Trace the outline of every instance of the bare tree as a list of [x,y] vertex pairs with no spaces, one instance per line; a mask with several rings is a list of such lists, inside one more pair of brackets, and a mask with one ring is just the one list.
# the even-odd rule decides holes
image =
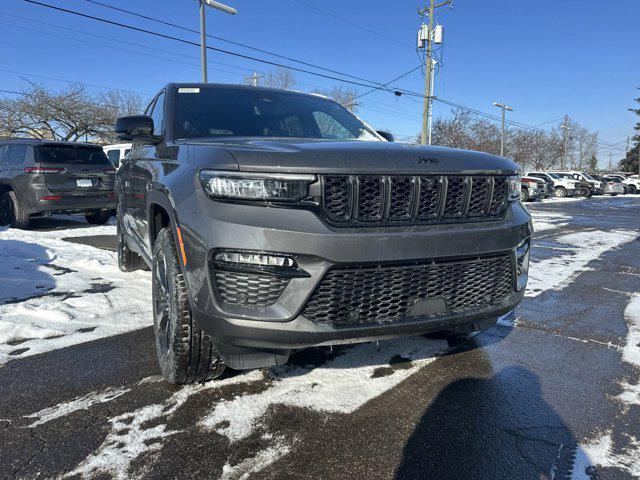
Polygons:
[[288,90],[292,88],[296,83],[296,79],[294,74],[291,70],[284,68],[280,68],[274,72],[272,71],[267,73],[264,80],[264,85],[272,88],[276,88]]
[[49,90],[38,84],[30,83],[17,98],[0,98],[0,131],[9,136],[29,137],[70,141],[77,141],[84,138],[89,138],[102,142],[109,142],[115,139],[113,128],[117,116],[139,113],[141,107],[141,99],[137,95],[115,91],[107,92],[100,95],[91,95],[82,84],[73,84],[60,91]]
[[314,93],[318,93],[330,98],[343,106],[351,112],[355,112],[359,106],[359,102],[357,101],[358,91],[354,89],[346,88],[342,86],[335,86],[329,90],[315,90]]

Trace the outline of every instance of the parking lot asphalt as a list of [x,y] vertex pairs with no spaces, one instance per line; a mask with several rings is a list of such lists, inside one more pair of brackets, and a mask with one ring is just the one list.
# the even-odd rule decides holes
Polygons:
[[[229,372],[221,381],[188,387],[171,386],[159,378],[150,326],[28,356],[13,356],[0,367],[0,478],[35,478],[414,479],[622,479],[640,477],[640,196],[528,204],[536,224],[529,294],[513,315],[466,343],[451,345],[440,339],[415,337],[370,344],[306,350],[295,354],[287,366],[249,372]],[[115,236],[106,226],[95,234],[72,233],[73,221],[65,219],[62,241],[98,251],[113,250]],[[49,219],[41,228],[51,236],[56,231]],[[4,307],[21,308],[20,297]]]

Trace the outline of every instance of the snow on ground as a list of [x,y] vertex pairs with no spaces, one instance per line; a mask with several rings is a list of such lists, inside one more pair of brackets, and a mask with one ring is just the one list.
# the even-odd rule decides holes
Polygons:
[[115,226],[88,226],[50,231],[34,230],[28,231],[0,228],[0,255],[3,265],[0,275],[0,365],[11,360],[41,353],[64,347],[145,327],[152,323],[150,292],[150,276],[149,272],[123,273],[118,270],[116,253],[61,240],[68,237],[115,234]]
[[533,221],[534,229],[536,233],[560,228],[566,226],[572,218],[572,216],[557,212],[546,212],[542,211],[540,212],[531,212]]
[[[593,473],[594,466],[615,467],[627,472],[634,477],[640,478],[640,440],[627,434],[627,441],[624,449],[616,448],[611,431],[607,431],[591,442],[579,446],[577,450],[573,468],[572,480],[591,480],[596,477]],[[622,355],[622,360],[631,365],[635,375],[635,384],[624,382],[620,384],[624,391],[616,398],[627,406],[640,405],[640,295],[635,295],[625,309],[625,319],[628,325],[628,333]]]
[[[534,245],[530,267],[526,296],[535,297],[547,290],[557,290],[563,288],[579,273],[588,269],[588,263],[598,258],[607,251],[617,247],[634,239],[638,236],[638,232],[631,230],[614,230],[610,231],[596,230],[581,231],[556,237],[551,244]],[[553,256],[537,260],[535,253],[539,248],[549,248],[553,250]]]

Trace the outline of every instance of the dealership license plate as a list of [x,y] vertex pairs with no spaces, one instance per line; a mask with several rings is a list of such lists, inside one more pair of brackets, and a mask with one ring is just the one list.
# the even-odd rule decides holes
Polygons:
[[76,181],[77,187],[81,187],[84,188],[88,187],[92,187],[92,180],[90,179],[77,179]]

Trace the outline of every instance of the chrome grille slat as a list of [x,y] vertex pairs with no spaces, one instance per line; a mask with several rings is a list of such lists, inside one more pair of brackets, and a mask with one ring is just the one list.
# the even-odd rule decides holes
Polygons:
[[331,223],[341,226],[390,226],[471,222],[493,220],[503,217],[508,205],[507,195],[508,181],[506,176],[475,175],[322,175],[322,210],[325,218]]

